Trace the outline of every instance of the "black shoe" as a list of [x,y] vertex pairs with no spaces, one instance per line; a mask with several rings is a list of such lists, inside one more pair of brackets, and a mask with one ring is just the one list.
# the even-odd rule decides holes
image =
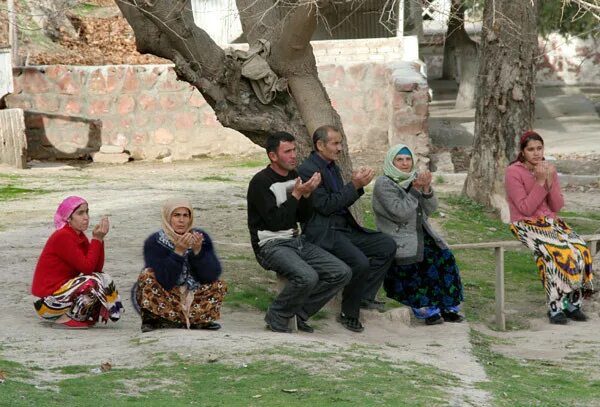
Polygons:
[[192,324],[190,325],[190,329],[194,329],[213,330],[217,330],[221,329],[221,325],[217,322],[211,321],[212,322],[197,324]]
[[566,316],[567,317],[575,321],[579,321],[584,322],[582,321],[587,321],[588,317],[581,311],[582,310],[578,308],[573,311],[566,311],[564,312]]
[[292,331],[288,325],[288,320],[280,317],[273,317],[270,313],[266,313],[264,320],[265,320],[267,329],[268,329],[274,332],[285,333],[291,333]]
[[152,331],[161,328],[160,322],[160,318],[156,316],[150,312],[142,308],[140,315],[142,320],[141,330],[143,333]]
[[376,310],[380,312],[385,312],[385,302],[380,301],[376,300],[368,300],[364,299],[362,300],[361,301],[360,308],[370,310]]
[[441,324],[445,321],[443,320],[440,314],[436,314],[432,316],[425,319],[425,324],[428,325],[434,325]]
[[304,332],[308,333],[312,333],[314,332],[314,328],[312,327],[305,321],[298,316],[296,318],[298,330]]
[[141,327],[141,331],[144,333],[149,332],[160,328],[158,326],[154,324],[146,323],[142,323]]
[[564,325],[568,323],[568,321],[566,315],[562,312],[560,312],[556,314],[551,316],[549,311],[548,315],[549,317],[549,322],[552,324]]
[[358,318],[346,316],[345,314],[341,313],[337,316],[336,320],[342,324],[345,328],[354,332],[360,332],[364,331],[364,328]]
[[445,322],[450,322],[459,323],[465,320],[464,316],[456,312],[447,311],[443,311],[442,310],[441,315]]

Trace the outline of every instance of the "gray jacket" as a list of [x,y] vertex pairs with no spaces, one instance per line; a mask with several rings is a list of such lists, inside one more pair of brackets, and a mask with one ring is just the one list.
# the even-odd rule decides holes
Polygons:
[[396,264],[405,265],[419,262],[423,260],[423,254],[424,228],[441,249],[448,249],[447,244],[443,240],[433,229],[427,220],[429,215],[437,209],[438,202],[432,190],[431,194],[423,194],[411,186],[407,192],[387,176],[380,176],[375,183],[372,202],[377,229],[393,237],[397,245]]

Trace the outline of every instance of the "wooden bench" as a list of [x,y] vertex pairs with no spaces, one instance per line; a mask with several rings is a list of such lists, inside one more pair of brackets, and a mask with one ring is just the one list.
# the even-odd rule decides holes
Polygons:
[[[505,315],[504,304],[505,306],[504,272],[504,250],[510,248],[524,248],[524,244],[517,240],[511,241],[500,241],[476,243],[469,243],[448,245],[452,249],[475,249],[490,248],[494,249],[495,255],[496,272],[495,293],[495,318],[498,329],[502,330],[506,329]],[[593,258],[597,252],[597,244],[600,240],[600,234],[586,235],[581,236],[586,242]]]

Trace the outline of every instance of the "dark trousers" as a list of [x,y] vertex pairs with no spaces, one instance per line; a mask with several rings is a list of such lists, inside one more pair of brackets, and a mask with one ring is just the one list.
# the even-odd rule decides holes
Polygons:
[[261,248],[257,256],[258,261],[265,269],[274,271],[278,274],[287,279],[286,285],[269,307],[268,313],[279,321],[296,315],[305,320],[317,312],[350,280],[352,272],[346,264],[331,254],[317,246],[305,240],[303,236],[291,239],[278,239],[266,242]]
[[373,300],[382,284],[388,270],[395,256],[396,250],[396,245],[393,239],[384,233],[376,232],[369,233],[349,227],[338,229],[332,248],[327,250],[348,265],[352,271],[352,278],[343,290],[342,305],[341,311],[347,316],[359,318],[360,306],[361,299]]

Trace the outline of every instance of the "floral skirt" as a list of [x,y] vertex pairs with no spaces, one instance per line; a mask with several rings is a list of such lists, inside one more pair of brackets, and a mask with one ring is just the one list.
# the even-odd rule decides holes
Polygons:
[[[463,298],[463,290],[458,267],[451,251],[447,249],[443,250],[439,248],[431,236],[425,232],[424,239],[424,261],[407,265],[392,265],[384,281],[384,288],[388,297],[411,307],[418,318],[424,318],[443,311],[456,312]],[[424,313],[418,311],[423,308]]]
[[593,291],[592,275],[592,260],[590,252],[585,243],[564,221],[559,218],[554,219],[542,217],[537,219],[517,221],[510,224],[510,229],[514,236],[533,252],[541,281],[545,289],[550,312],[555,313],[564,310],[571,311],[581,305],[581,295]]
[[105,273],[94,273],[90,275],[82,275],[68,281],[51,295],[39,299],[33,303],[36,311],[41,318],[48,320],[55,320],[64,315],[74,320],[83,322],[90,321],[96,322],[100,320],[106,323],[109,319],[114,322],[120,319],[123,308],[118,292],[111,277]]
[[150,314],[155,317],[186,326],[205,324],[219,319],[221,305],[227,290],[225,282],[218,280],[209,284],[200,285],[196,290],[190,290],[185,286],[178,286],[166,291],[157,280],[152,269],[148,268],[143,270],[138,279],[137,301],[140,307],[142,315]]

